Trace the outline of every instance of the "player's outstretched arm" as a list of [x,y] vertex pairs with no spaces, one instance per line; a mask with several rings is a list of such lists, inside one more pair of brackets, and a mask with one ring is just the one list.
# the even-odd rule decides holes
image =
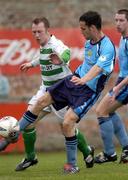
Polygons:
[[21,71],[26,72],[31,68],[33,67],[31,63],[25,63],[21,65],[20,68]]

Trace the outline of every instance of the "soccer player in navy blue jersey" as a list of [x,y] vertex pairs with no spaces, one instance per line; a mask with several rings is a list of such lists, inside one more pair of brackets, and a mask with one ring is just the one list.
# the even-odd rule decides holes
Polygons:
[[[62,126],[63,132],[65,136],[66,151],[67,157],[67,162],[64,166],[64,172],[70,174],[79,172],[79,168],[77,166],[77,138],[75,132],[75,123],[80,121],[80,120],[94,104],[98,99],[101,93],[104,88],[104,86],[113,70],[115,57],[115,48],[113,44],[109,38],[102,32],[102,22],[101,17],[98,12],[93,11],[89,11],[80,16],[79,21],[80,29],[83,35],[86,39],[85,48],[85,58],[82,64],[77,69],[74,74],[66,77],[47,89],[47,91],[37,102],[29,111],[25,112],[19,123],[19,127],[17,127],[17,130],[21,131],[25,129],[30,123],[33,123],[42,109],[43,108],[51,104],[52,104],[56,110],[62,109],[63,107],[68,106],[69,108],[65,115],[64,120]],[[88,160],[93,157],[90,156]]]
[[97,107],[97,109],[96,109],[99,122],[101,136],[103,141],[104,146],[104,150],[95,157],[95,162],[98,163],[102,163],[112,161],[116,161],[117,157],[113,141],[113,138],[114,134],[115,134],[119,141],[122,148],[122,152],[120,160],[120,163],[128,163],[128,136],[126,130],[122,121],[120,117],[116,112],[117,109],[126,104],[128,104],[128,87],[127,83],[128,75],[128,9],[122,9],[118,10],[115,16],[115,20],[117,31],[122,34],[120,41],[118,58],[119,56],[119,69],[120,69],[118,77],[117,82],[114,88],[108,93],[106,95],[101,101]]

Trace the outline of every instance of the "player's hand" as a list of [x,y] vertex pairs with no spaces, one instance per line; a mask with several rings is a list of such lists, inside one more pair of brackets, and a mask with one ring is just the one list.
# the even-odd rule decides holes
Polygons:
[[20,70],[24,72],[27,72],[29,68],[30,69],[32,66],[32,64],[30,63],[25,63],[20,66]]
[[62,64],[62,62],[58,55],[54,53],[52,53],[51,55],[50,53],[49,59],[50,57],[50,61],[52,62],[52,64],[58,65]]
[[75,85],[84,85],[85,83],[82,78],[76,77],[78,76],[72,76],[71,80],[74,84],[75,82]]
[[111,98],[111,102],[113,102],[118,94],[119,94],[119,90],[120,91],[118,87],[116,85],[113,89]]

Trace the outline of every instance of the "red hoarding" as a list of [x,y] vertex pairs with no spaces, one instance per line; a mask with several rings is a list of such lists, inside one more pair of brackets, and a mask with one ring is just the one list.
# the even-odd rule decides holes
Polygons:
[[[4,74],[15,74],[20,73],[19,69],[19,65],[26,61],[31,61],[39,52],[39,46],[34,39],[32,35],[31,30],[0,30],[0,66]],[[71,51],[71,57],[70,66],[72,70],[75,70],[78,65],[79,64],[83,61],[84,55],[84,44],[85,40],[78,28],[68,29],[63,29],[57,28],[59,29],[51,29],[50,32],[55,35],[59,38],[66,44],[70,47]],[[109,36],[116,46],[117,50],[120,36],[119,33],[117,33],[115,29],[110,28],[106,28],[105,30],[104,28],[104,33]],[[34,72],[39,74],[39,70],[40,69],[36,68],[34,70],[30,71],[30,74]]]

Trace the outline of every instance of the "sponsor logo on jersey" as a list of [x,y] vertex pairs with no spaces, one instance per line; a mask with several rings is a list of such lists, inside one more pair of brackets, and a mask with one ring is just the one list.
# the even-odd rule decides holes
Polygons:
[[103,55],[99,57],[99,60],[103,62],[104,61],[106,61],[106,56],[103,56]]

